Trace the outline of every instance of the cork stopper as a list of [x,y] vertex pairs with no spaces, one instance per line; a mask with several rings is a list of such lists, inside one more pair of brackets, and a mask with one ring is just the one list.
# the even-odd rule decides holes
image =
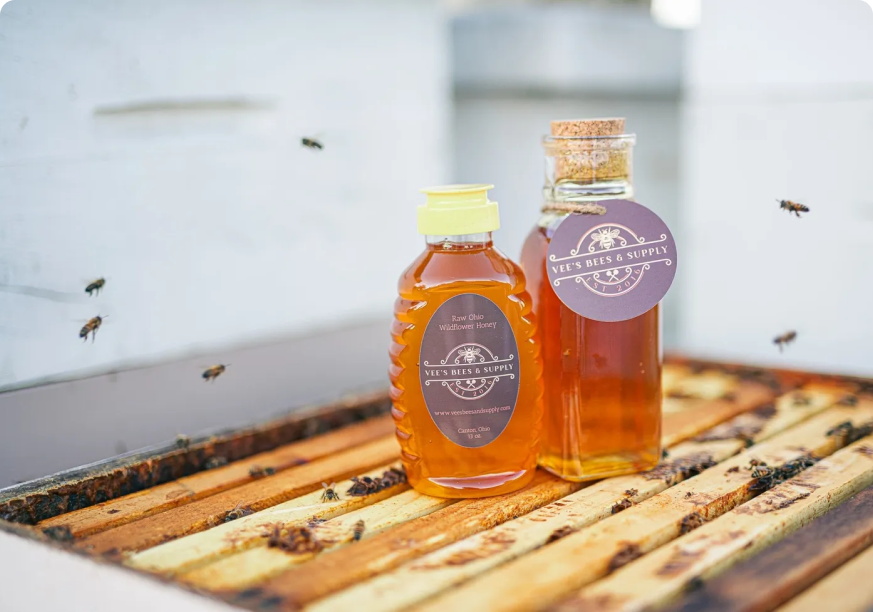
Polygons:
[[623,134],[625,127],[625,118],[601,118],[599,119],[573,120],[559,120],[551,121],[551,132],[552,136],[561,137],[583,137],[614,136]]
[[551,122],[551,136],[543,140],[547,156],[554,159],[554,170],[553,183],[568,181],[583,184],[589,184],[607,181],[629,181],[631,169],[631,149],[635,139],[634,135],[625,134],[625,118],[598,118],[592,119],[557,120]]

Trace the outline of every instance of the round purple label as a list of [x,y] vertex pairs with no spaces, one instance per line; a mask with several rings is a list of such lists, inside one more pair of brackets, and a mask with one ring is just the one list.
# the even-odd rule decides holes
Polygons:
[[489,444],[504,431],[515,409],[520,383],[518,348],[513,331],[505,315],[495,303],[481,295],[469,293],[452,297],[439,307],[429,321],[423,336],[420,355],[420,378],[422,391],[428,410],[436,425],[446,437],[460,446],[476,448]]
[[562,221],[551,238],[547,256],[547,271],[551,286],[564,304],[578,314],[590,319],[610,322],[630,319],[649,311],[663,298],[673,281],[676,269],[676,247],[670,230],[654,212],[636,202],[616,199],[598,202],[608,211],[603,215],[572,214]]

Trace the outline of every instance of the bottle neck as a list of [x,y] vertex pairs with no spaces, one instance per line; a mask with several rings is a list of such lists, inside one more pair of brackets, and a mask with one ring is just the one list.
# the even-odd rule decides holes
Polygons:
[[482,233],[459,235],[426,235],[426,242],[429,250],[442,251],[460,251],[482,249],[489,248],[493,245],[491,232],[482,232]]
[[574,204],[580,208],[579,212],[584,212],[585,206],[609,199],[633,199],[634,193],[632,179],[632,158],[635,136],[631,134],[610,136],[570,137],[546,136],[543,141],[545,152],[546,168],[543,192],[543,217],[565,216],[573,212]]

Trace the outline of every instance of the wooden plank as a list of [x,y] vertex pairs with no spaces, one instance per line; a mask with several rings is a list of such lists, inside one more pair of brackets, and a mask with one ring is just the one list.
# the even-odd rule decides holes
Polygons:
[[0,490],[0,520],[31,524],[168,482],[201,471],[212,456],[224,456],[231,462],[321,433],[388,412],[391,406],[386,392],[375,393],[349,395],[337,402],[312,408],[302,408],[282,417],[241,429],[220,431],[192,438],[188,447],[180,448],[174,441],[49,476],[45,478]]
[[355,525],[361,520],[364,528],[361,534],[361,541],[389,529],[447,507],[458,500],[429,497],[410,490],[368,507],[339,516],[311,528],[312,536],[322,550],[303,554],[293,554],[274,548],[268,548],[261,539],[262,545],[231,556],[179,576],[181,582],[209,590],[241,589],[266,580],[300,563],[310,560],[318,554],[331,551],[354,542]]
[[668,363],[664,363],[662,367],[662,392],[666,398],[675,392],[681,380],[693,375],[692,369],[686,365]]
[[[841,565],[873,542],[873,489],[867,489],[826,515],[715,579],[709,581],[672,609],[688,612],[714,609],[736,611],[768,611],[787,601]],[[719,553],[715,550],[713,555],[706,555],[702,568],[695,563],[688,566],[688,572],[704,570],[707,577],[716,573],[715,567],[721,568],[736,559],[719,559]],[[767,514],[764,520],[774,518],[781,519],[787,532],[796,526],[796,521],[806,519],[786,511],[779,510]],[[720,536],[736,528],[734,516],[726,515],[711,525],[724,523]],[[693,551],[696,543],[681,537],[675,544],[683,551]],[[839,597],[837,599],[819,600],[818,607],[826,600],[832,608],[843,610]],[[687,573],[683,567],[669,573],[669,579],[680,579]],[[853,445],[856,451],[870,448],[870,438]],[[640,569],[636,563],[626,568],[637,575]],[[765,542],[779,536],[765,533],[763,537]],[[852,448],[834,454],[833,460]],[[814,483],[807,477],[804,481],[807,487]],[[755,523],[754,528],[761,538],[759,525]],[[743,557],[748,556],[749,551],[740,549]],[[803,510],[802,504],[795,504],[796,508]],[[669,599],[669,593],[658,599]],[[615,576],[625,572],[621,569]],[[745,533],[741,539],[747,540]]]
[[[345,493],[354,483],[350,479],[338,482],[334,488],[341,498],[335,501],[322,500],[322,488],[236,520],[126,556],[124,564],[137,569],[169,576],[192,570],[231,554],[266,545],[266,535],[279,524],[285,530],[336,517],[379,502],[408,490],[410,485],[404,483],[364,496],[350,496]],[[392,465],[384,465],[376,469],[358,475],[379,478]]]
[[91,553],[115,555],[123,552],[140,550],[218,525],[223,522],[227,514],[242,503],[246,509],[255,512],[321,488],[321,482],[345,478],[376,466],[397,460],[399,449],[394,435],[309,463],[173,509],[84,538],[77,543],[77,548]]
[[67,527],[74,537],[82,537],[159,513],[255,480],[251,472],[256,467],[272,469],[276,472],[307,463],[388,435],[394,430],[394,424],[389,414],[370,420],[249,457],[222,467],[199,473],[168,483],[80,510],[58,516],[39,523],[39,528]]
[[[187,537],[183,542],[165,544],[156,548],[135,555],[128,560],[129,564],[154,572],[163,573],[177,573],[181,571],[189,571],[208,562],[215,562],[225,556],[239,551],[245,548],[264,545],[263,535],[263,525],[258,525],[257,531],[247,527],[247,523],[236,522],[231,526]],[[810,406],[816,406],[825,399],[816,398]],[[750,394],[750,400],[758,400],[759,395],[755,392]],[[257,553],[262,560],[267,556],[263,553]],[[228,561],[224,566],[231,567],[234,562]],[[794,416],[798,417],[803,413],[795,411]],[[286,527],[296,525],[289,522]],[[828,397],[823,393],[821,398]],[[267,562],[267,567],[273,567]]]
[[662,371],[662,391],[665,397],[690,397],[711,400],[722,399],[734,392],[738,382],[738,377],[717,369],[708,369],[698,373],[694,373],[686,366],[683,373],[678,375],[672,373],[665,376]]
[[732,390],[733,396],[729,399],[710,400],[700,399],[665,399],[665,406],[671,402],[687,404],[681,411],[665,411],[663,418],[664,435],[663,442],[667,447],[690,438],[716,425],[773,399],[775,395],[771,389],[758,384],[745,382],[738,385]]
[[[700,581],[716,575],[737,562],[771,545],[873,483],[873,440],[866,438],[839,451],[793,478],[732,511],[619,570],[607,578],[586,588],[554,610],[562,612],[597,610],[635,612],[661,607]],[[763,553],[690,598],[680,609],[685,612],[722,611],[763,611],[772,609],[809,585],[873,542],[873,489],[852,501]],[[843,609],[838,605],[830,604],[832,609]]]
[[534,510],[581,488],[582,484],[566,482],[544,472],[539,472],[528,486],[513,493],[487,498],[461,500],[449,507],[412,521],[332,554],[323,555],[304,565],[282,573],[261,585],[239,593],[229,593],[228,598],[237,605],[255,608],[267,604],[282,609],[294,609],[381,572],[386,571],[420,555]]
[[750,488],[756,481],[748,467],[752,458],[776,466],[797,460],[810,453],[825,457],[844,444],[844,438],[826,433],[844,421],[860,423],[873,418],[873,402],[852,408],[833,408],[726,461],[639,504],[504,565],[485,575],[474,579],[416,609],[433,611],[448,609],[525,610],[545,608],[636,558],[676,538],[689,528],[689,521],[713,518],[750,499],[755,494]]
[[866,550],[840,567],[786,604],[778,608],[776,612],[820,612],[828,607],[845,612],[866,612],[873,607],[873,590],[870,583],[870,578],[873,574],[873,547],[868,547]]
[[[425,519],[414,522],[407,526],[414,529],[416,524],[428,519],[427,528],[434,529],[433,525],[437,524],[435,533],[443,532],[451,534],[451,538],[440,536],[438,547],[429,542],[427,546],[420,545],[421,539],[413,540],[418,544],[414,551],[406,549],[401,556],[395,552],[397,545],[392,545],[387,537],[393,535],[395,540],[399,538],[397,529],[386,535],[384,543],[371,542],[369,546],[361,546],[343,553],[344,562],[328,562],[328,557],[323,557],[302,568],[283,573],[268,582],[263,588],[255,589],[252,594],[242,594],[242,605],[256,605],[251,603],[266,598],[292,602],[287,605],[303,605],[359,581],[396,567],[402,563],[422,555],[431,550],[450,544],[464,535],[454,530],[453,515],[466,507],[466,502],[462,505],[456,505],[451,508],[452,514],[438,512]],[[491,501],[477,501],[483,506],[480,512],[491,512]],[[833,399],[823,393],[822,400],[825,404]],[[480,526],[466,535],[477,533],[485,528]],[[755,394],[756,398],[770,398],[769,394],[762,396]],[[702,430],[691,430],[692,435]],[[757,385],[752,385],[748,388],[753,389]]]
[[795,404],[793,394],[777,399],[774,405],[740,415],[700,436],[703,442],[687,442],[671,448],[668,461],[655,472],[608,479],[594,484],[534,512],[436,551],[393,571],[316,602],[306,609],[316,612],[341,611],[353,605],[363,605],[374,612],[401,610],[482,573],[649,498],[688,477],[743,450],[748,441],[761,441],[829,407],[841,393],[831,388],[814,387],[808,390],[808,401],[800,407]]

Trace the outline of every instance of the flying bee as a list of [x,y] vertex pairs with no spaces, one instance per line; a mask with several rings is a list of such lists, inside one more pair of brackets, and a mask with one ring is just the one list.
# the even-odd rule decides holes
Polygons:
[[365,522],[362,520],[358,520],[355,524],[353,530],[353,541],[360,541],[363,535],[365,528]]
[[777,200],[780,204],[780,209],[788,210],[789,214],[793,212],[797,217],[801,217],[800,212],[808,212],[811,210],[807,206],[788,200]]
[[108,318],[108,314],[103,316],[98,315],[90,319],[81,329],[79,333],[79,337],[86,341],[90,332],[92,339],[92,344],[96,336],[96,332],[102,324],[104,318]]
[[306,147],[312,150],[322,150],[324,147],[322,143],[314,138],[303,137],[301,140],[301,144]]
[[86,286],[85,291],[90,297],[93,293],[95,295],[99,295],[100,290],[104,287],[106,280],[102,277],[96,280],[95,280]]
[[782,352],[785,345],[789,344],[795,340],[797,336],[797,332],[792,330],[785,333],[777,337],[773,340],[774,344],[778,345],[780,349],[780,352]]
[[324,490],[321,496],[321,501],[324,502],[335,501],[339,501],[340,497],[334,489],[337,483],[331,483],[329,486],[326,482],[322,482],[322,486]]
[[219,364],[208,367],[202,374],[202,378],[207,381],[214,381],[217,377],[223,373],[230,364]]

